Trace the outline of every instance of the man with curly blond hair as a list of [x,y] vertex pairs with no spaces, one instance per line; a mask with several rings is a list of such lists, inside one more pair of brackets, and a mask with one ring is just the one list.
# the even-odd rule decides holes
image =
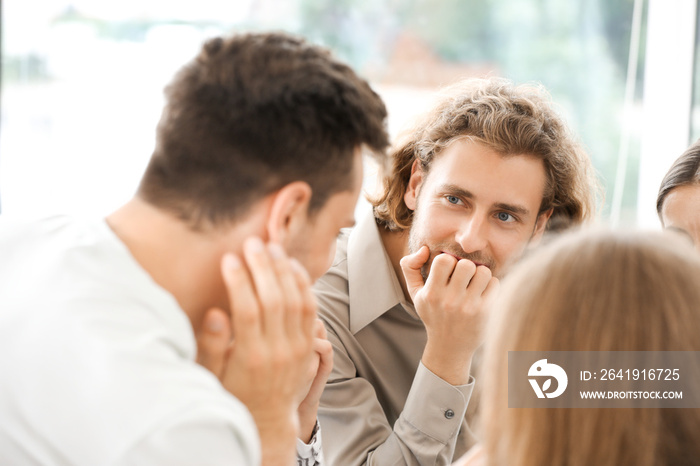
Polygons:
[[321,400],[319,418],[324,430],[324,451],[331,464],[356,465],[447,464],[465,452],[473,441],[464,417],[475,382],[469,373],[474,352],[480,344],[482,322],[489,302],[497,294],[498,280],[527,247],[539,241],[544,233],[583,223],[595,215],[597,181],[588,156],[553,109],[547,93],[540,86],[518,85],[496,78],[467,80],[446,89],[439,102],[391,153],[392,171],[385,177],[383,194],[372,200],[372,214],[360,220],[354,230],[340,237],[333,267],[316,285],[321,315],[334,348],[334,367]]

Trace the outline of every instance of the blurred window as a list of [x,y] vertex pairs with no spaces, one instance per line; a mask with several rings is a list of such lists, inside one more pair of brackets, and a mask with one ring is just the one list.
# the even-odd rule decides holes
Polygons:
[[500,75],[518,82],[542,82],[549,91],[566,119],[588,148],[607,192],[606,205],[610,204],[618,167],[623,121],[631,121],[620,216],[622,222],[635,222],[639,152],[639,117],[644,76],[646,12],[641,16],[641,41],[634,80],[637,90],[625,107],[625,91],[635,0],[562,1],[558,0],[494,0],[471,2],[456,0],[258,0],[175,2],[148,0],[109,2],[94,0],[38,0],[5,2],[2,20],[3,48],[2,113],[0,133],[0,190],[3,214],[38,215],[56,212],[107,213],[131,197],[153,148],[155,128],[162,105],[162,89],[176,70],[195,55],[203,39],[213,35],[240,31],[287,30],[329,47],[374,85],[388,104],[392,136],[428,106],[436,89],[466,76]]

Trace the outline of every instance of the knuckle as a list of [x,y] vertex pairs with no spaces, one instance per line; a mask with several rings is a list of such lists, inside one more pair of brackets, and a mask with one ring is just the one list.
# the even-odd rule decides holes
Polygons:
[[463,259],[464,263],[465,263],[464,266],[468,272],[472,275],[476,273],[478,269],[478,268],[475,263],[470,260],[466,259]]
[[332,344],[328,341],[327,340],[323,340],[319,345],[319,347],[320,353],[328,355],[333,353],[333,348]]
[[455,300],[447,300],[442,307],[443,312],[447,314],[451,314],[459,312],[462,308],[462,302]]
[[468,278],[473,276],[477,268],[475,264],[471,261],[467,259],[460,259],[457,264],[455,268],[456,272],[458,270],[463,275]]
[[491,269],[489,267],[483,266],[479,266],[481,267],[475,267],[476,272],[476,275],[481,277],[491,279],[492,275]]
[[273,367],[280,369],[290,365],[292,360],[292,356],[289,351],[285,351],[285,348],[277,347],[272,353],[271,358],[271,362]]
[[454,266],[456,259],[452,256],[448,254],[440,254],[434,259],[433,264],[437,263],[439,267],[445,267]]
[[301,361],[306,359],[311,353],[312,348],[306,341],[300,340],[293,345],[290,354],[290,359],[293,359],[295,361]]
[[281,311],[284,304],[285,304],[280,296],[275,293],[271,293],[266,297],[264,301],[265,305],[269,310],[274,311]]
[[422,301],[428,304],[432,304],[436,303],[439,297],[438,293],[437,293],[431,288],[425,287],[421,296],[421,301]]
[[301,310],[306,314],[316,314],[317,310],[317,302],[315,297],[312,293],[308,293],[306,298],[301,306]]
[[249,327],[256,324],[258,320],[258,314],[257,310],[252,310],[252,309],[245,312],[239,312],[237,316],[238,322],[244,326]]
[[293,297],[288,297],[285,304],[285,307],[288,313],[296,314],[300,314],[302,312],[303,308],[302,302],[300,300]]
[[249,370],[254,371],[258,371],[267,365],[267,360],[268,358],[264,351],[260,348],[256,347],[257,348],[252,348],[247,352],[245,361],[247,366]]

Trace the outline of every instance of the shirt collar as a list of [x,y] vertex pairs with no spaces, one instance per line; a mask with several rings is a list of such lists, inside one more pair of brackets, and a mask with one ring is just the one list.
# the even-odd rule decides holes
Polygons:
[[400,303],[413,318],[419,319],[412,304],[406,300],[380,236],[379,227],[371,210],[361,217],[349,237],[347,254],[348,262],[349,303],[351,311],[349,327],[352,333],[356,333],[389,310]]

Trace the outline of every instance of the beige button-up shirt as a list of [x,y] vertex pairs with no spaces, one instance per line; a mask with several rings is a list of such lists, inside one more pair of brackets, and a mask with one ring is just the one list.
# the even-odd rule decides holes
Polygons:
[[319,303],[319,313],[325,324],[334,350],[334,367],[321,400],[319,419],[323,432],[323,449],[327,464],[334,466],[371,465],[447,465],[464,453],[473,443],[473,437],[464,418],[474,384],[473,378],[467,386],[452,386],[431,372],[420,362],[426,341],[426,330],[412,304],[406,300],[380,237],[378,227],[370,211],[351,232],[344,232],[339,239],[334,263],[328,273],[317,282],[315,289]]

